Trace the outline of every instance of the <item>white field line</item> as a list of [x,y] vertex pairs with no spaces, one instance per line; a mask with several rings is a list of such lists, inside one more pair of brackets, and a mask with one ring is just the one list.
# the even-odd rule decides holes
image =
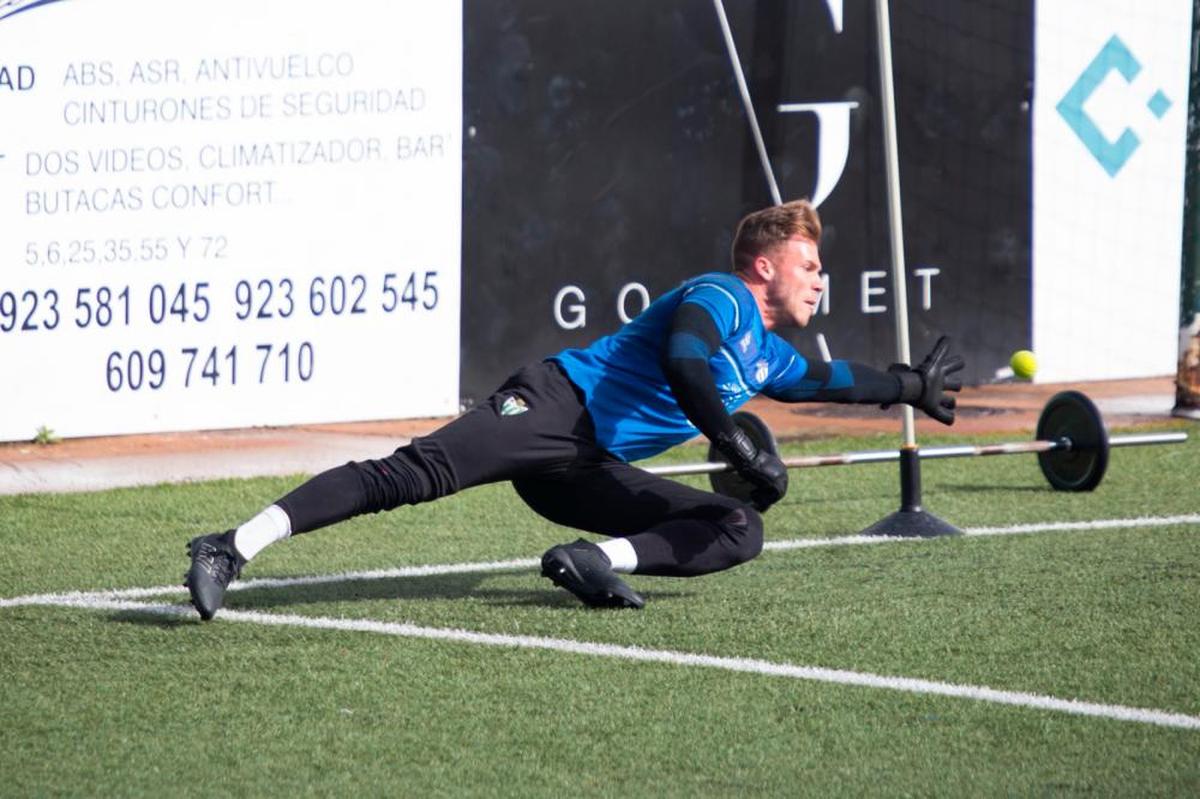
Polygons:
[[[511,559],[511,560],[431,565],[284,578],[258,578],[235,582],[229,587],[230,591],[291,587],[428,576],[523,570],[535,568],[540,562],[536,559]],[[977,537],[1048,532],[1080,532],[1108,529],[1131,529],[1200,524],[1200,514],[1159,517],[1143,517],[1075,522],[1061,522],[994,527],[967,528],[963,532],[966,537]],[[151,587],[43,594],[0,599],[0,608],[28,605],[60,604],[65,601],[88,599],[118,600],[125,599],[141,599],[184,592],[180,584]],[[825,547],[897,543],[921,543],[932,539],[854,535],[819,539],[798,539],[768,542],[764,546],[765,552]]]
[[[513,560],[440,564],[284,578],[262,578],[243,580],[230,584],[229,592],[268,588],[280,588],[390,579],[531,569],[541,562],[536,559],[513,559]],[[65,602],[91,599],[106,600],[140,599],[168,594],[184,593],[184,587],[180,584],[138,588],[44,594],[0,599],[0,608],[23,605],[61,604]]]
[[[473,632],[460,629],[433,628],[404,623],[392,623],[366,619],[348,619],[279,614],[223,609],[221,620],[265,625],[368,633],[479,645],[543,650],[640,662],[699,667],[833,684],[883,689],[915,694],[942,696],[1190,730],[1200,730],[1200,717],[1167,711],[1082,701],[968,685],[743,658],[717,656],[543,637]],[[195,613],[190,606],[147,604],[139,602],[90,598],[64,599],[54,604],[72,607],[190,617]]]
[[[967,528],[962,531],[964,536],[975,537],[1052,532],[1077,532],[1129,528],[1147,528],[1193,524],[1200,524],[1200,514],[1191,514],[1163,517],[1141,517],[1125,519],[1110,519],[1076,522],[1055,522],[1017,525],[1001,527],[987,527]],[[797,539],[765,543],[764,550],[778,551],[818,547],[928,541],[933,539],[901,537],[852,535],[825,539]]]

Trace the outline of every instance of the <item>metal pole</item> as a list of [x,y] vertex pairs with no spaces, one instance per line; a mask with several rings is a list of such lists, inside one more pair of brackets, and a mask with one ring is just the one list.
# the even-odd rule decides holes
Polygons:
[[[1011,442],[983,445],[964,445],[923,448],[918,450],[919,459],[935,459],[1033,453],[1072,449],[1073,444],[1069,438],[1064,437],[1054,440],[1038,440],[1023,442]],[[781,459],[786,468],[807,468],[827,466],[891,462],[897,461],[901,458],[899,450],[880,450],[841,453],[830,455],[802,456]],[[697,463],[666,465],[645,467],[647,472],[662,476],[677,476],[728,472],[732,469],[726,462],[699,462]],[[1140,446],[1186,442],[1189,434],[1183,432],[1155,434],[1137,434],[1110,437],[1108,447]]]
[[743,71],[722,0],[713,0],[732,65],[746,115],[763,170],[767,180],[769,190],[775,205],[782,204],[781,196],[765,146],[756,116]]
[[[889,0],[876,0],[882,114],[884,127],[884,138],[892,270],[895,311],[894,317],[898,362],[911,364],[908,317],[898,150],[890,32]],[[910,448],[916,447],[914,414],[912,406],[902,405],[904,446]]]

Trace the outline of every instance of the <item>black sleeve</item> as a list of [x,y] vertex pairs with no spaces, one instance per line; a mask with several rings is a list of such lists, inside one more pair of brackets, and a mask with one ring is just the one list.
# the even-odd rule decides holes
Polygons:
[[661,356],[662,368],[675,399],[686,416],[705,436],[714,441],[722,436],[729,438],[738,429],[721,401],[708,361],[721,345],[721,336],[711,315],[701,307],[693,303],[682,303],[675,312]]
[[811,359],[802,378],[793,384],[782,388],[775,387],[763,393],[770,397],[784,402],[821,402],[879,404],[891,404],[899,401],[901,386],[898,376],[857,362],[837,360],[828,363]]

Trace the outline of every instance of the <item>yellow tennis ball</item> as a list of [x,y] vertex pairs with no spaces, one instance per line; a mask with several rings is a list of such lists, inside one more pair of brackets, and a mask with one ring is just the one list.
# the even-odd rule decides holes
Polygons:
[[1010,359],[1010,366],[1015,376],[1022,379],[1029,379],[1033,377],[1037,369],[1037,362],[1036,357],[1032,351],[1026,350],[1021,350],[1014,353]]

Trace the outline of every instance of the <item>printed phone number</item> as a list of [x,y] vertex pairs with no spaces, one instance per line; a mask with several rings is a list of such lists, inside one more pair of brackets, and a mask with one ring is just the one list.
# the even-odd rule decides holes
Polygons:
[[[214,303],[220,301],[209,281],[151,285],[139,299],[139,289],[128,285],[81,287],[63,297],[57,289],[0,292],[0,333],[50,331],[57,329],[68,315],[76,328],[123,326],[146,320],[155,325],[170,323],[202,323],[213,317]],[[385,274],[374,289],[366,275],[315,277],[299,288],[291,278],[238,280],[231,295],[233,314],[237,320],[287,318],[306,312],[314,318],[364,315],[373,309],[386,313],[435,310],[440,300],[436,271]]]
[[207,236],[170,236],[160,237],[59,240],[26,243],[24,262],[27,266],[45,266],[161,262],[173,258],[184,259],[222,259],[227,257],[228,241],[224,235]]
[[308,382],[314,375],[315,357],[313,343],[306,341],[296,344],[259,343],[253,346],[215,346],[181,347],[176,352],[157,348],[112,351],[106,358],[104,372],[107,387],[112,392],[156,391],[168,386],[187,388],[207,386],[235,386],[241,384]]

